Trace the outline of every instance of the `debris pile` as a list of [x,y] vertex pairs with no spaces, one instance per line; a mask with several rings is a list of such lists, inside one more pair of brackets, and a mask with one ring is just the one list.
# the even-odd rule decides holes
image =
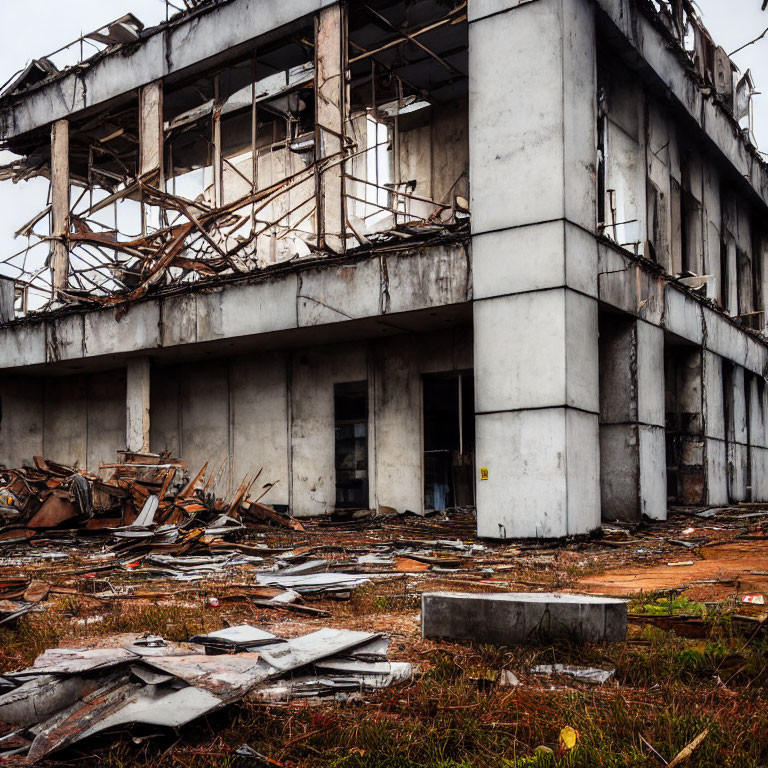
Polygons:
[[[249,524],[264,523],[302,530],[299,522],[260,503],[260,499],[274,484],[267,484],[259,498],[251,499],[247,497],[259,475],[244,479],[229,501],[214,498],[210,490],[218,473],[211,471],[207,478],[208,463],[188,482],[184,483],[185,463],[166,454],[142,454],[121,452],[119,463],[101,465],[100,470],[112,472],[108,479],[38,457],[34,458],[34,467],[0,471],[0,546],[56,537],[57,532],[76,530],[82,535],[96,536],[100,533],[122,541],[125,547],[137,542],[154,542],[167,545],[178,542],[191,544],[190,539],[209,545],[235,534]],[[181,546],[185,553],[190,546]]]
[[246,624],[191,638],[189,646],[171,643],[158,636],[119,636],[106,639],[98,648],[58,648],[45,651],[29,669],[0,675],[0,723],[5,723],[5,732],[0,731],[0,760],[13,757],[17,764],[33,764],[55,752],[95,735],[139,725],[175,729],[240,700],[283,701],[294,699],[359,697],[364,689],[378,689],[413,676],[416,670],[410,663],[387,661],[388,638],[376,633],[325,628],[293,639],[284,639]]

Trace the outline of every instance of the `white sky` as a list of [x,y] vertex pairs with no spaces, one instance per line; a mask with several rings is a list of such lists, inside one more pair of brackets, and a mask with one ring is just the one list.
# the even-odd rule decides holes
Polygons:
[[[131,11],[148,27],[165,19],[165,0],[11,0],[0,0],[0,85],[32,59],[42,56],[70,42],[84,32],[88,32]],[[705,24],[715,40],[730,52],[757,36],[768,26],[768,13],[760,10],[761,0],[697,0]],[[10,182],[0,183],[0,253],[4,256],[24,247],[25,241],[13,238],[13,233],[45,205],[47,182],[39,179],[14,185]],[[760,149],[768,153],[768,35],[735,56],[734,60],[741,70],[751,69],[758,90],[763,89],[765,94],[755,96],[755,133]],[[0,162],[7,162],[9,158],[0,152]]]

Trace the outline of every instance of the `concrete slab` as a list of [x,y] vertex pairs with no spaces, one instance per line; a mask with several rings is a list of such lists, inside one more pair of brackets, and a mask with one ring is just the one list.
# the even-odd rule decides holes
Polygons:
[[569,639],[582,642],[622,642],[626,639],[627,609],[625,600],[559,593],[500,593],[480,594],[443,592],[422,594],[422,637],[427,638],[439,638],[473,641],[497,645],[538,644],[558,639]]

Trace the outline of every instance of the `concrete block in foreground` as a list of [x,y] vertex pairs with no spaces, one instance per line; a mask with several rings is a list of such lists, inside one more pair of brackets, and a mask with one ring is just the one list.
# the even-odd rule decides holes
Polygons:
[[422,637],[427,638],[441,638],[499,645],[540,644],[556,639],[567,639],[583,642],[620,642],[626,639],[627,609],[625,600],[559,593],[493,593],[487,594],[442,592],[422,594]]

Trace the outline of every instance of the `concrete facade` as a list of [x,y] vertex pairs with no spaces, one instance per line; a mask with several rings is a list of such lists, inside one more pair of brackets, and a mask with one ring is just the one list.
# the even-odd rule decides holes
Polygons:
[[[107,49],[76,74],[68,71],[0,98],[0,135],[11,150],[44,156],[53,184],[53,304],[0,326],[0,463],[16,467],[37,455],[95,470],[121,450],[171,452],[197,471],[206,461],[219,468],[215,491],[224,496],[261,467],[263,482],[277,482],[264,499],[303,517],[331,513],[338,504],[341,472],[364,476],[366,506],[421,512],[431,483],[476,505],[479,536],[556,538],[588,533],[609,520],[665,519],[669,505],[768,500],[768,348],[764,335],[768,282],[768,169],[742,133],[723,92],[711,99],[693,58],[686,65],[664,18],[632,0],[469,0],[466,10],[430,0],[412,4],[419,46],[396,31],[405,21],[380,2],[381,25],[329,0],[286,3],[231,0],[181,15],[129,48]],[[185,211],[197,246],[181,251],[186,261],[115,293],[88,303],[66,258],[84,232],[70,194],[86,169],[71,146],[81,146],[94,119],[108,116],[138,134],[138,149],[125,145],[145,188],[128,189],[148,239],[168,210]],[[354,471],[340,459],[340,386],[358,385],[366,417],[356,418]],[[235,267],[184,280],[202,261],[201,250]],[[404,74],[394,52],[405,45],[423,57]],[[202,153],[177,126],[196,125],[205,135]],[[212,219],[212,211],[245,212],[237,226]],[[177,191],[195,172],[203,179],[195,194]],[[130,246],[150,261],[147,238]],[[459,494],[465,465],[474,478]],[[242,248],[248,226],[254,249]],[[122,252],[112,275],[132,256]],[[277,70],[286,82],[263,77]]]

